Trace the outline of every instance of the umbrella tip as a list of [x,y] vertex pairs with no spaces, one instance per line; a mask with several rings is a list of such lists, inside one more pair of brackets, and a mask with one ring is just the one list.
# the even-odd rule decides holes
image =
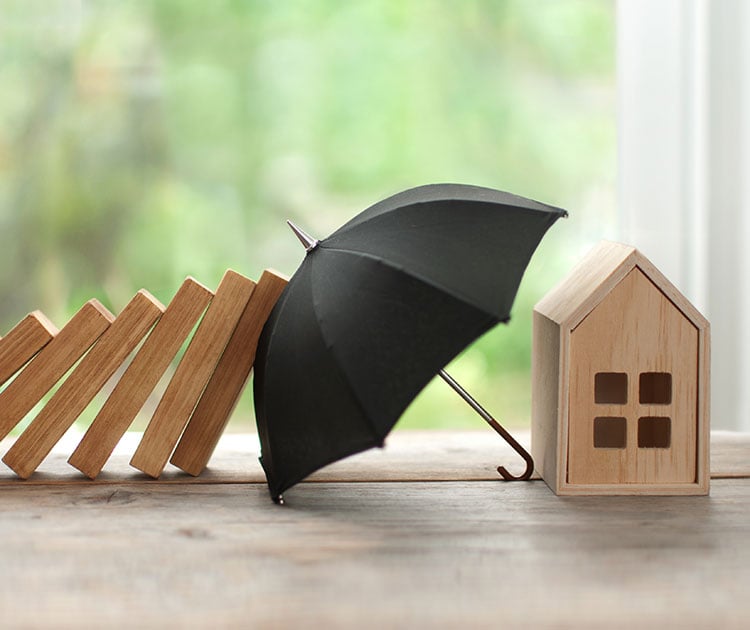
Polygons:
[[292,222],[291,220],[287,220],[287,223],[292,230],[298,238],[305,248],[306,252],[310,252],[318,246],[319,241],[311,236]]
[[278,505],[283,505],[285,504],[284,499],[282,494],[278,494],[273,496],[272,497],[273,502]]

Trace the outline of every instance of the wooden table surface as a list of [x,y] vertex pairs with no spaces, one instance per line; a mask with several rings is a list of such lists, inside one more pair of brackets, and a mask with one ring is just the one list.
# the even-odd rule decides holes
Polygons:
[[279,508],[270,501],[257,460],[256,436],[226,435],[207,472],[195,479],[170,469],[160,481],[149,480],[126,465],[139,436],[127,435],[98,481],[87,481],[64,463],[79,435],[63,441],[32,478],[21,482],[9,471],[1,471],[0,627],[99,627],[459,628],[750,628],[750,435],[712,434],[712,481],[710,497],[555,497],[542,481],[508,483],[498,480],[493,466],[517,463],[514,455],[490,432],[400,432],[392,433],[385,449],[371,451],[335,464],[286,493],[287,505]]

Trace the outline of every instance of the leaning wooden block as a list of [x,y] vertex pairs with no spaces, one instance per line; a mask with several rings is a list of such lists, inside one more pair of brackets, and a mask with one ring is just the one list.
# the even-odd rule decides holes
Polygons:
[[115,318],[98,300],[90,300],[81,308],[52,341],[48,343],[0,395],[0,439],[4,438],[85,353],[107,329]]
[[229,269],[225,274],[210,304],[158,406],[130,463],[134,467],[155,478],[160,475],[169,458],[242,314],[255,286],[254,282]]
[[54,395],[6,454],[2,461],[24,479],[30,476],[118,368],[148,332],[165,308],[146,291],[142,290],[133,298]]
[[155,387],[211,300],[214,293],[192,278],[187,278],[174,297],[108,398],[68,461],[73,466],[92,479],[97,476]]
[[247,381],[254,361],[256,348],[261,331],[275,304],[287,283],[287,279],[271,271],[264,271],[211,378],[206,387],[171,458],[171,463],[192,475],[197,476],[204,470],[226,426]]
[[0,386],[4,384],[9,378],[19,370],[35,355],[54,338],[59,331],[50,320],[39,311],[35,311],[28,315],[15,326],[4,338],[0,339]]

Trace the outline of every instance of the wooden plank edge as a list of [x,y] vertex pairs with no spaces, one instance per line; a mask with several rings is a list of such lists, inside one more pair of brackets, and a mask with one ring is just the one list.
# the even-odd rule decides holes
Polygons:
[[207,309],[144,432],[143,436],[130,461],[130,466],[156,479],[160,476],[168,462],[241,316],[256,286],[256,282],[229,268],[225,273]]
[[267,269],[263,271],[213,372],[170,459],[171,464],[194,476],[200,475],[207,466],[242,394],[248,382],[254,362],[258,342],[264,326],[280,296],[288,283],[288,277]]
[[149,333],[141,347],[137,351],[131,362],[75,448],[67,463],[92,479],[98,475],[162,376],[201,317],[213,296],[213,292],[189,275],[182,283],[167,307],[162,306],[162,315]]

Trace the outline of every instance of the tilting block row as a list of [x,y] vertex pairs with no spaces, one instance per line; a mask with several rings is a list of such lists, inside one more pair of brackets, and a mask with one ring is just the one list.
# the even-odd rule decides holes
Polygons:
[[192,278],[187,278],[166,308],[145,290],[139,291],[117,318],[96,300],[88,301],[60,331],[39,312],[30,314],[0,340],[0,387],[16,373],[16,377],[0,394],[0,439],[4,438],[69,371],[71,372],[2,459],[21,479],[29,477],[133,351],[141,345],[67,462],[94,480],[193,330],[193,336],[152,417],[130,463],[134,467],[157,479],[168,461],[192,475],[199,475],[205,468],[247,382],[251,370],[260,331],[288,280],[272,271],[264,271],[257,283],[229,269],[214,293]]

